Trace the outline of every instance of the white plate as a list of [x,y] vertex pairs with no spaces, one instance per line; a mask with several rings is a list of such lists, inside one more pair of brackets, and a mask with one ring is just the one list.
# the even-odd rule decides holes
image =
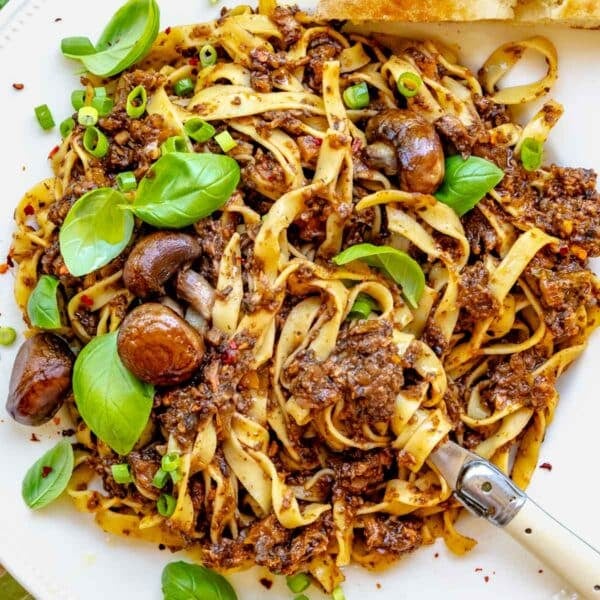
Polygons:
[[[161,567],[175,557],[155,547],[110,536],[98,529],[88,515],[78,514],[67,499],[36,513],[27,510],[20,497],[21,480],[30,463],[59,438],[57,426],[48,426],[37,432],[42,443],[28,441],[33,430],[16,424],[6,414],[3,407],[11,365],[18,345],[0,352],[0,561],[40,600],[159,600]],[[58,132],[42,133],[33,116],[33,106],[48,102],[58,122],[70,113],[70,92],[77,87],[76,66],[60,56],[59,40],[66,35],[89,35],[93,40],[122,0],[78,0],[28,1],[10,0],[7,12],[0,12],[0,101],[2,126],[0,160],[0,257],[9,250],[14,205],[28,187],[50,173],[45,157],[58,140]],[[550,598],[562,591],[563,583],[500,531],[467,517],[458,526],[479,540],[478,546],[465,558],[452,557],[441,543],[423,548],[383,573],[371,574],[359,569],[348,569],[345,587],[347,599],[398,600],[402,598],[436,598],[442,593],[447,600],[480,600],[507,597],[530,600]],[[537,470],[529,493],[570,527],[584,535],[592,543],[600,547],[600,521],[597,510],[600,405],[597,372],[600,361],[600,339],[595,337],[584,356],[561,381],[563,397],[539,459],[553,463],[553,471]],[[566,105],[566,113],[552,135],[550,157],[566,165],[591,167],[600,171],[598,101],[600,90],[600,32],[571,31],[547,28],[543,31],[558,45],[562,75],[552,94]],[[503,41],[531,35],[532,30],[497,24],[414,26],[415,31],[461,43],[465,62],[476,69],[491,49]],[[212,7],[207,0],[162,0],[162,26],[205,20],[216,15],[221,6]],[[241,600],[293,597],[279,580],[269,593],[257,581],[266,572],[258,570],[231,577]],[[12,275],[0,276],[0,324],[18,326],[22,320],[12,300]],[[14,82],[24,82],[26,88],[18,93],[10,85]],[[316,600],[320,595],[309,589],[311,599]]]

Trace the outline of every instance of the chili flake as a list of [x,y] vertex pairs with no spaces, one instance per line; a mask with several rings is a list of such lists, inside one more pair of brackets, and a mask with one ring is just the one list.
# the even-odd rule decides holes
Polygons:
[[81,303],[86,306],[88,307],[92,307],[94,303],[93,299],[88,296],[85,294],[84,293],[81,297]]
[[24,89],[24,84],[22,83],[13,83],[12,86],[14,89],[19,91]]
[[6,263],[0,263],[0,274],[4,274],[8,271],[9,267],[10,266]]
[[29,204],[25,206],[23,210],[25,215],[30,216],[34,214],[35,212],[35,211],[34,207],[30,204]]
[[41,473],[42,477],[42,478],[46,478],[53,470],[53,468],[48,466],[43,466]]
[[546,469],[544,470],[552,471],[553,466],[552,465],[552,464],[548,462],[545,462],[540,465],[541,470],[542,469]]

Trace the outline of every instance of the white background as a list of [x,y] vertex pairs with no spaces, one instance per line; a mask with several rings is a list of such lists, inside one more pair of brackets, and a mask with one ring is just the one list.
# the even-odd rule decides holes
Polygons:
[[[15,424],[4,411],[4,397],[17,344],[10,349],[0,348],[0,560],[40,600],[122,600],[159,600],[161,567],[174,557],[151,546],[109,536],[97,528],[89,515],[78,514],[67,499],[36,513],[30,512],[20,500],[20,482],[29,465],[60,437],[54,425],[37,431],[42,443],[29,442],[32,429]],[[51,173],[45,156],[58,141],[58,129],[42,133],[33,116],[33,106],[48,102],[58,123],[70,113],[70,92],[78,87],[77,66],[61,57],[58,44],[63,36],[86,35],[94,39],[122,1],[63,0],[20,2],[12,0],[0,15],[0,182],[0,258],[9,249],[14,205],[30,186]],[[564,588],[561,582],[499,530],[466,517],[458,526],[480,541],[465,559],[451,556],[442,543],[425,547],[383,573],[371,574],[359,569],[348,569],[344,589],[348,599],[398,600],[405,598],[438,598],[441,594],[447,600],[481,600],[509,597],[514,599],[533,600],[555,597]],[[584,356],[561,381],[562,400],[539,459],[553,463],[552,472],[537,469],[529,493],[544,507],[595,545],[600,547],[600,520],[597,513],[600,484],[600,399],[599,395],[600,339],[596,336]],[[549,36],[558,47],[562,72],[552,95],[565,104],[567,112],[553,133],[549,145],[549,158],[567,165],[592,167],[600,171],[598,101],[600,89],[600,33],[547,28],[536,30]],[[474,25],[416,26],[409,29],[413,35],[423,34],[460,44],[464,62],[477,69],[490,51],[502,42],[532,35],[533,29],[506,25],[478,24]],[[220,7],[212,7],[208,0],[163,0],[161,26],[203,21],[216,15]],[[264,569],[231,577],[241,600],[293,598],[280,581],[268,592],[257,582]],[[0,276],[0,325],[23,326],[12,299],[12,274]],[[17,93],[10,84],[24,82],[25,89]],[[310,587],[307,594],[315,600],[321,596]]]

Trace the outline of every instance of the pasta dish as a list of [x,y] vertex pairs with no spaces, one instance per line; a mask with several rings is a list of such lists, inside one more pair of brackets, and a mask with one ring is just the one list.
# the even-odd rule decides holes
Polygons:
[[[528,485],[558,400],[556,378],[579,356],[599,318],[600,287],[587,261],[600,253],[600,215],[595,172],[542,164],[543,145],[564,108],[549,99],[527,124],[517,124],[510,110],[548,94],[558,74],[555,47],[542,36],[505,44],[492,53],[477,75],[462,65],[454,50],[434,41],[359,34],[264,0],[256,11],[241,5],[206,23],[166,28],[157,35],[148,53],[123,70],[94,73],[90,51],[63,48],[88,68],[73,99],[76,114],[61,126],[62,141],[51,155],[53,175],[30,190],[18,204],[11,257],[18,266],[14,294],[31,328],[13,369],[8,409],[18,421],[35,425],[49,420],[64,402],[74,422],[74,464],[66,490],[79,510],[90,512],[103,530],[189,551],[201,564],[223,571],[263,564],[275,574],[309,573],[329,593],[344,579],[341,568],[352,562],[378,568],[440,537],[459,555],[476,543],[454,529],[461,508],[428,455],[448,437],[495,463],[521,487]],[[498,84],[528,49],[545,57],[548,72],[537,82],[508,88]]]

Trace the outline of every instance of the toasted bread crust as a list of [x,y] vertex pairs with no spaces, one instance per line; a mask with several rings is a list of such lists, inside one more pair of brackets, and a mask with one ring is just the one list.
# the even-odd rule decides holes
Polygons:
[[364,20],[388,20],[414,22],[458,21],[468,21],[488,19],[508,19],[513,17],[512,5],[515,0],[320,0],[317,9],[318,18],[335,19]]
[[317,17],[325,19],[345,19],[355,21],[373,20],[381,21],[429,22],[451,21],[508,20],[530,23],[556,22],[574,26],[589,27],[600,27],[600,0],[595,0],[318,0]]

